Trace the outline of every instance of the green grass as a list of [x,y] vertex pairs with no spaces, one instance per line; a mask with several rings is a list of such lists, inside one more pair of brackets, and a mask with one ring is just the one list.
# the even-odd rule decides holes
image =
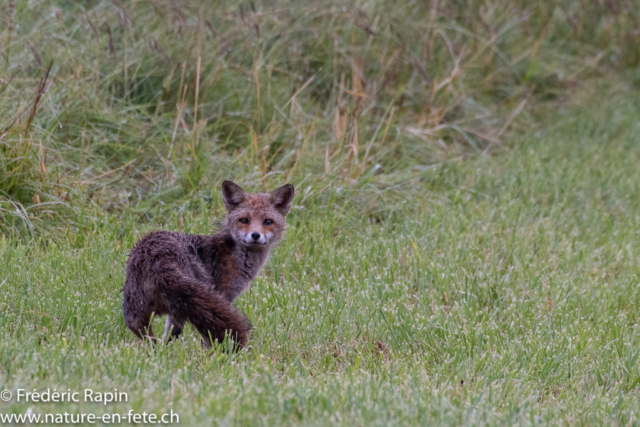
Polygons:
[[[324,1],[223,2],[203,9],[196,2],[95,0],[88,2],[35,0],[0,3],[0,374],[0,389],[126,391],[129,402],[108,404],[0,402],[0,414],[175,412],[183,425],[639,425],[640,404],[640,120],[638,25],[634,2],[479,0],[443,2],[370,0],[347,3]],[[141,235],[156,228],[207,234],[224,215],[219,187],[222,179],[234,179],[252,192],[291,182],[297,190],[286,236],[259,277],[237,303],[255,325],[248,352],[205,351],[190,326],[178,342],[156,347],[138,341],[124,325],[120,311],[127,252]],[[162,319],[153,319],[156,332],[163,330]]]
[[[310,201],[293,210],[286,239],[239,304],[255,325],[250,350],[231,356],[219,349],[207,355],[190,327],[181,341],[155,348],[140,343],[124,326],[119,310],[127,249],[144,231],[133,218],[110,216],[87,232],[88,238],[82,246],[71,240],[2,241],[0,379],[5,388],[127,390],[131,402],[114,404],[13,404],[0,406],[3,412],[95,411],[124,413],[129,409],[162,413],[171,408],[181,416],[181,424],[304,425],[474,424],[635,425],[640,407],[637,392],[640,379],[639,272],[640,153],[637,96],[621,96],[600,109],[569,108],[552,113],[547,130],[515,142],[516,148],[500,155],[446,163],[429,170],[416,172],[410,185],[422,189],[386,219],[363,218],[346,197],[343,211]],[[166,219],[165,228],[207,233],[213,220],[223,214],[218,198],[210,205]]]

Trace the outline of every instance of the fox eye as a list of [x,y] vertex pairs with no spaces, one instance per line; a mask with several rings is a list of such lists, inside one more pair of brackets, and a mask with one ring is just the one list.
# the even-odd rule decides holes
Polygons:
[[264,225],[271,225],[273,222],[273,220],[269,219],[265,219],[264,221]]
[[239,221],[240,223],[245,224],[249,224],[249,219],[247,218],[240,218]]

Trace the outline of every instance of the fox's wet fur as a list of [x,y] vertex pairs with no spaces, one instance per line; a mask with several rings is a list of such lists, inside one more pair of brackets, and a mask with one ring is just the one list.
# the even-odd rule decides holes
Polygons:
[[237,185],[226,180],[222,185],[222,192],[227,214],[219,231],[212,235],[195,235],[166,231],[153,232],[142,238],[131,251],[127,264],[127,276],[123,291],[124,295],[122,309],[126,325],[140,338],[147,337],[155,342],[150,323],[152,316],[168,315],[164,340],[176,339],[181,333],[186,321],[190,321],[201,335],[207,348],[212,344],[210,338],[221,343],[228,334],[239,348],[246,345],[251,326],[247,318],[234,307],[233,302],[249,285],[259,272],[266,261],[272,248],[281,238],[285,228],[285,218],[290,209],[294,193],[293,185],[288,184],[268,194],[249,194]]

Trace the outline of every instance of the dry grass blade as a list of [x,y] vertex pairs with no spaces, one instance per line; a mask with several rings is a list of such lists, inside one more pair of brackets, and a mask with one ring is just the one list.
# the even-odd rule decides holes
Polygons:
[[483,151],[484,154],[488,153],[494,144],[501,144],[499,139],[509,127],[513,122],[516,118],[521,113],[528,102],[535,88],[535,87],[529,91],[527,95],[512,112],[507,119],[504,124],[500,129],[495,135],[495,137],[487,138],[490,142]]
[[314,74],[297,90],[294,94],[285,104],[281,109],[283,110],[292,102],[293,102],[296,97],[310,84],[321,70],[320,70]]
[[[25,129],[25,138],[28,134],[28,130],[34,118],[41,98],[46,90],[46,86],[50,71],[54,62],[52,60],[44,75],[40,80],[38,86],[34,95],[32,95],[33,100],[28,103],[26,107],[20,109],[11,122],[0,133],[0,140],[7,135],[7,134],[13,127],[24,113],[29,110],[30,112]],[[30,109],[27,109],[30,105]]]
[[53,63],[52,59],[44,75],[40,80],[37,90],[35,99],[32,105],[25,127],[24,136],[28,138],[30,128],[33,121],[35,117],[41,98],[46,90],[47,82]]

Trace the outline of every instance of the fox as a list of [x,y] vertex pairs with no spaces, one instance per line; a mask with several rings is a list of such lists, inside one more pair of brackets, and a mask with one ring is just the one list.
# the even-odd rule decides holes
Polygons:
[[187,320],[191,323],[202,337],[204,348],[211,348],[212,340],[222,343],[227,334],[234,342],[234,349],[240,349],[246,346],[251,327],[249,320],[235,308],[234,301],[246,290],[261,270],[268,258],[272,249],[280,242],[286,227],[286,217],[289,213],[294,195],[294,185],[287,184],[270,193],[247,193],[238,185],[230,181],[224,181],[221,188],[226,214],[217,232],[210,235],[197,235],[168,231],[155,231],[141,238],[131,250],[126,265],[126,278],[123,289],[122,311],[125,324],[138,338],[157,342],[150,325],[152,317],[167,315],[163,340],[167,343],[180,337]]

